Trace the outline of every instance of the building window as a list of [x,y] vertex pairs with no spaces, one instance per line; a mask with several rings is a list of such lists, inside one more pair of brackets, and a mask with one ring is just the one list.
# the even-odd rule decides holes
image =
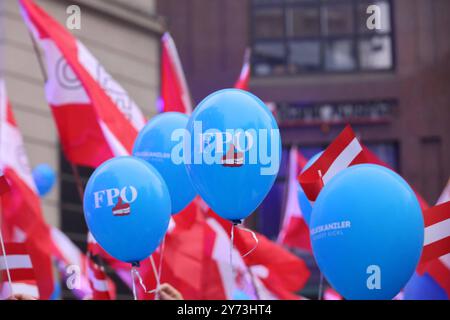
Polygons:
[[[253,72],[255,76],[320,73],[364,72],[394,70],[392,29],[391,0],[252,0],[251,13],[252,47],[252,55]],[[367,25],[368,18],[372,15],[366,11],[370,5],[375,5],[379,9],[378,22],[378,29],[369,29]]]

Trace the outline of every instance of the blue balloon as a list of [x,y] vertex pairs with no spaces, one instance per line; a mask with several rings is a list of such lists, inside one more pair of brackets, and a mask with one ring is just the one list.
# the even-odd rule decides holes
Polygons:
[[102,248],[115,258],[125,262],[136,263],[146,258],[158,247],[166,232],[169,224],[171,208],[169,192],[163,179],[153,167],[143,160],[133,157],[118,157],[107,161],[97,168],[89,179],[84,195],[84,215],[89,229]]
[[[309,226],[312,209],[312,208],[311,204],[301,186],[298,183],[298,188],[297,195],[300,208],[302,212],[303,217]],[[308,161],[302,169],[302,173],[308,169],[312,164],[314,164],[317,159],[322,155],[323,151],[322,151],[312,156]]]
[[279,168],[281,156],[281,141],[278,127],[274,118],[269,110],[261,100],[249,92],[236,89],[225,89],[216,92],[205,98],[197,107],[189,120],[187,127],[189,139],[185,145],[191,156],[186,163],[189,175],[197,192],[210,207],[215,212],[222,217],[235,222],[239,222],[253,212],[266,196],[275,181]]
[[412,189],[398,174],[384,167],[370,164],[352,166],[340,172],[327,183],[320,193],[314,205],[310,223],[310,233],[313,253],[319,267],[331,285],[347,299],[392,299],[404,286],[413,274],[421,254],[424,237],[424,224],[420,206]]
[[33,179],[38,190],[38,192],[41,197],[44,196],[50,192],[54,185],[56,180],[56,176],[55,172],[51,166],[47,164],[40,164],[36,166],[32,172]]
[[175,112],[167,112],[156,116],[148,122],[146,126],[140,132],[134,144],[133,155],[138,157],[146,161],[155,167],[162,176],[168,187],[171,199],[172,214],[178,213],[186,207],[194,198],[196,194],[189,177],[183,159],[183,141],[181,141],[181,148],[176,147],[180,144],[177,139],[182,139],[189,117],[181,113]]
[[437,284],[431,276],[427,272],[421,276],[416,273],[412,277],[404,288],[404,300],[448,300],[449,298],[447,295],[445,290]]
[[232,294],[232,299],[235,300],[252,300],[252,298],[245,292],[241,290],[237,289],[235,289]]

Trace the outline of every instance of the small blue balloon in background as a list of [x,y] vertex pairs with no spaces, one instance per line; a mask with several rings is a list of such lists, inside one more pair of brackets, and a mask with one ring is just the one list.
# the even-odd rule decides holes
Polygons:
[[192,162],[186,164],[192,183],[203,200],[222,218],[238,223],[252,213],[264,199],[274,183],[279,169],[281,157],[281,141],[278,126],[272,114],[264,103],[257,97],[249,92],[237,89],[224,89],[211,94],[201,101],[188,121],[187,129],[191,138],[186,145],[190,153]]
[[422,276],[415,273],[414,274],[407,284],[404,289],[404,300],[448,300],[450,297],[448,297],[445,290],[437,284],[433,278],[427,273],[423,274]]
[[84,215],[89,229],[102,248],[115,258],[125,262],[136,263],[148,257],[159,245],[167,230],[171,212],[171,202],[167,186],[157,170],[145,161],[135,157],[117,157],[107,161],[97,168],[88,180],[84,195]]
[[236,288],[233,292],[232,297],[233,300],[252,300],[252,299],[248,294],[241,290],[237,289]]
[[421,255],[424,237],[424,226],[421,209],[415,194],[408,184],[396,173],[384,167],[370,164],[352,166],[340,172],[327,183],[321,191],[314,205],[310,223],[310,233],[313,254],[319,267],[330,284],[347,299],[391,299],[403,288],[414,272]]
[[[309,225],[312,208],[311,204],[302,188],[298,182],[298,190],[297,195],[300,208],[302,212],[302,215],[308,225]],[[314,164],[317,159],[323,154],[323,150],[313,156],[308,161],[302,169],[301,173],[302,173],[307,170],[310,166]]]
[[54,185],[56,180],[56,176],[55,172],[51,166],[47,164],[43,163],[38,165],[33,169],[32,173],[33,179],[38,190],[39,196],[43,197],[50,192]]
[[[151,119],[140,132],[134,144],[133,151],[133,155],[146,161],[154,167],[162,176],[168,187],[172,204],[172,214],[178,213],[186,207],[194,198],[196,194],[195,190],[190,181],[184,162],[182,134],[185,133],[186,126],[189,118],[184,114],[176,112],[167,112],[158,115]],[[182,147],[177,149],[177,145]]]

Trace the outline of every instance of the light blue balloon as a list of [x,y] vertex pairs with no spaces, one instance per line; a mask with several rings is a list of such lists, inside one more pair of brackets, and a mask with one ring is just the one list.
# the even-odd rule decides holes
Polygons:
[[252,298],[245,292],[241,290],[237,289],[236,288],[233,292],[232,297],[233,300],[252,300]]
[[[298,182],[298,187],[297,194],[299,205],[302,212],[303,217],[305,220],[308,226],[309,226],[311,213],[312,212],[312,208],[311,204],[302,188]],[[310,166],[314,164],[317,159],[323,154],[323,150],[313,156],[308,161],[302,169],[302,173],[307,170]]]
[[191,139],[186,143],[186,148],[191,151],[190,163],[186,164],[190,178],[198,193],[214,212],[226,219],[237,222],[245,218],[253,212],[266,196],[275,181],[279,168],[281,156],[281,141],[279,131],[275,120],[268,108],[260,99],[248,92],[236,89],[225,89],[216,92],[205,98],[197,107],[189,120],[187,127]]
[[414,273],[413,277],[408,282],[404,289],[404,300],[448,300],[450,297],[448,297],[445,290],[441,287],[436,282],[428,273],[421,275]]
[[84,215],[89,229],[102,248],[115,258],[125,262],[136,263],[148,257],[159,245],[167,230],[169,222],[171,209],[170,198],[166,184],[155,168],[143,160],[135,157],[117,157],[107,161],[97,168],[89,179],[84,195]]
[[[166,112],[158,115],[151,119],[140,132],[134,144],[133,155],[143,159],[156,168],[163,178],[168,187],[171,199],[172,214],[178,213],[186,207],[194,198],[196,194],[186,170],[184,162],[177,161],[176,157],[180,157],[183,161],[183,142],[180,135],[181,131],[185,132],[186,127],[189,117],[184,114],[176,112]],[[177,145],[181,145],[181,152],[178,152]],[[174,156],[171,155],[174,151]]]
[[45,164],[40,164],[35,167],[32,172],[33,179],[38,190],[39,196],[43,197],[50,192],[54,185],[56,180],[56,175],[54,169],[50,165],[43,163]]
[[350,166],[338,174],[327,183],[320,193],[314,205],[310,223],[310,233],[313,253],[319,267],[331,285],[347,299],[392,299],[404,286],[413,274],[421,254],[424,237],[424,225],[420,206],[412,189],[398,174],[384,167],[371,164]]

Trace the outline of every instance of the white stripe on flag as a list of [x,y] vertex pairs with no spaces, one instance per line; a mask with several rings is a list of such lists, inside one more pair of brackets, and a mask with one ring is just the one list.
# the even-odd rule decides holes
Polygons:
[[450,236],[450,219],[445,220],[427,227],[425,229],[424,246],[440,240]]
[[108,284],[107,280],[100,280],[95,278],[94,277],[91,281],[95,290],[101,292],[108,292]]
[[362,150],[362,148],[357,138],[354,138],[338,156],[333,162],[329,168],[324,174],[322,171],[323,177],[323,183],[326,184],[338,173],[343,170],[347,168],[356,157]]
[[[36,285],[32,284],[13,282],[12,285],[12,289],[14,294],[26,294],[36,298],[39,298],[39,293],[38,289]],[[5,299],[11,296],[10,287],[8,283],[4,281],[1,285],[0,296],[1,298]]]
[[450,268],[450,253],[444,255],[439,258],[440,262],[442,262],[449,270]]
[[124,156],[129,155],[128,151],[126,149],[117,138],[109,129],[105,123],[101,120],[99,119],[98,121],[99,123],[106,140],[114,156]]
[[[32,264],[29,255],[7,255],[7,264],[10,270],[17,269],[27,269],[32,268]],[[0,260],[0,270],[4,270],[6,269],[4,257]]]

